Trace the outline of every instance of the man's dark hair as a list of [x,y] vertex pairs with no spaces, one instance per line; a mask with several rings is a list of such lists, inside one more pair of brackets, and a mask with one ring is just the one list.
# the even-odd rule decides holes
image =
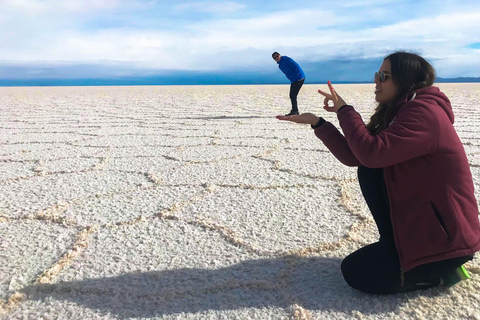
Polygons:
[[281,55],[277,52],[273,52],[275,53],[272,53],[272,58],[276,55]]

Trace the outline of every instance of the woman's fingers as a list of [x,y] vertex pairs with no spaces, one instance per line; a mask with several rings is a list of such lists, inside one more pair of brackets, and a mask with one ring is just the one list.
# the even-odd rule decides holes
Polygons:
[[328,101],[331,100],[327,97],[325,97],[324,102],[324,106],[327,107],[328,107]]
[[324,96],[325,96],[324,101],[324,106],[327,107],[328,107],[328,101],[333,99],[331,95],[320,90],[317,91]]
[[304,114],[287,116],[278,115],[276,118],[279,120],[291,121],[292,122],[307,124],[314,124],[318,123],[319,119],[317,116],[311,113],[302,113]]
[[330,90],[332,96],[336,99],[337,99],[337,95],[335,90],[332,85],[330,81],[327,82],[327,83]]
[[331,96],[331,95],[327,93],[320,90],[318,90],[318,94],[319,93],[324,96],[326,97]]
[[[328,81],[327,84],[330,91],[330,94],[327,93],[320,90],[317,91],[325,97],[324,102],[324,109],[330,112],[335,112],[342,106],[346,104],[344,100],[337,93],[333,87],[330,81]],[[329,100],[333,102],[333,106],[329,106],[328,104]]]
[[[344,100],[337,93],[333,87],[330,81],[328,81],[327,84],[329,88],[330,92],[330,94],[327,93],[320,90],[317,91],[325,97],[324,102],[324,109],[330,112],[337,112],[338,109],[342,106],[346,104]],[[333,102],[333,106],[329,106],[328,104],[329,100]]]
[[334,91],[333,87],[330,81],[327,81],[327,84],[329,88],[331,93],[332,93],[333,95]]
[[326,99],[334,101],[338,100],[338,96],[330,81],[328,81],[327,84],[329,88],[330,92],[330,94],[327,93],[322,91],[323,90],[318,90],[319,93],[326,97]]
[[294,115],[288,116],[277,115],[276,118],[276,119],[285,121],[289,121],[299,123],[303,123],[303,119],[298,115]]

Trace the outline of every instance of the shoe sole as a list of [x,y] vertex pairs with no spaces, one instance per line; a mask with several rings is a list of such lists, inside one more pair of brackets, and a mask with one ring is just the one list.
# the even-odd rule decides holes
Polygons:
[[457,274],[460,278],[460,279],[465,280],[470,279],[471,277],[468,272],[463,265],[461,266],[455,270]]

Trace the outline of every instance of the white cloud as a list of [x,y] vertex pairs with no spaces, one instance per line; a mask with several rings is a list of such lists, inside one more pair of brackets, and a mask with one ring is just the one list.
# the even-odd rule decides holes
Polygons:
[[18,10],[25,14],[32,16],[43,14],[49,12],[61,11],[72,12],[82,12],[93,11],[101,9],[111,9],[116,7],[120,4],[118,0],[84,0],[80,1],[76,0],[4,0],[0,2],[0,9],[13,11]]
[[339,6],[345,8],[357,8],[366,7],[370,9],[371,9],[372,6],[380,6],[380,5],[384,6],[393,4],[398,3],[405,3],[405,0],[355,0],[352,0],[348,1],[343,1],[338,3]]
[[47,8],[46,4],[36,0],[4,0],[0,2],[0,8],[4,12],[10,12],[19,11],[29,16],[33,16],[46,12]]
[[[284,45],[300,46],[305,43],[309,45],[314,39],[296,35],[299,29],[304,28],[304,24],[318,26],[333,23],[333,18],[331,13],[301,10],[295,12],[271,14],[259,18],[235,20],[231,19],[225,19],[191,25],[182,33],[175,31],[164,32],[156,30],[144,31],[140,30],[118,29],[85,33],[66,30],[51,34],[39,33],[33,39],[26,41],[30,34],[25,34],[22,43],[28,43],[28,47],[20,47],[21,54],[14,48],[7,49],[1,58],[5,60],[35,60],[54,61],[58,60],[81,61],[109,60],[120,61],[137,61],[141,63],[149,63],[153,66],[160,67],[188,69],[220,68],[225,65],[236,65],[235,61],[230,56],[232,52],[253,49],[260,50],[265,47],[269,50],[275,46]],[[226,56],[217,60],[214,56],[218,54]],[[291,30],[288,32],[281,31],[285,29]]]
[[[387,6],[377,6],[352,17],[341,11],[302,8],[294,10],[271,12],[248,17],[244,12],[245,6],[234,2],[218,4],[214,2],[197,2],[174,6],[175,10],[184,12],[199,11],[222,15],[241,11],[247,18],[225,18],[193,22],[168,29],[161,29],[150,26],[144,29],[127,25],[114,28],[82,29],[82,22],[94,13],[102,12],[106,14],[121,9],[145,6],[156,7],[154,2],[129,1],[123,0],[84,1],[64,0],[0,0],[0,31],[0,42],[2,46],[0,61],[67,61],[76,62],[118,61],[149,68],[182,69],[265,68],[271,61],[271,52],[275,50],[292,56],[297,60],[322,61],[339,58],[364,59],[381,57],[395,49],[412,49],[435,61],[438,70],[446,73],[458,66],[459,70],[474,62],[478,64],[478,58],[466,47],[469,43],[480,42],[480,7],[461,12],[435,15],[423,15],[419,19],[412,18],[389,22],[388,16],[394,14]],[[364,5],[374,0],[362,0],[342,4],[346,6]],[[26,20],[25,13],[30,16]]]
[[119,6],[119,1],[115,0],[84,0],[80,1],[72,0],[61,0],[59,1],[51,1],[56,5],[58,5],[65,8],[65,10],[73,12],[85,12],[99,10],[107,10],[115,8]]
[[195,11],[216,14],[228,14],[236,12],[242,10],[247,6],[234,2],[225,1],[217,2],[212,1],[208,2],[194,2],[179,4],[175,6],[175,10],[186,11]]

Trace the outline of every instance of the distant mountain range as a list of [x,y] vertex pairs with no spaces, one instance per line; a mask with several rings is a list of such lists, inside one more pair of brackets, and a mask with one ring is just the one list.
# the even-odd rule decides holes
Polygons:
[[436,82],[443,83],[455,83],[474,82],[480,82],[480,77],[467,77],[449,78],[444,78],[438,77],[436,80]]
[[[232,69],[206,70],[181,70],[137,68],[122,64],[68,63],[51,63],[43,62],[21,63],[4,63],[0,60],[0,86],[114,86],[149,85],[262,85],[277,84],[288,85],[289,81],[279,69],[277,65],[272,59],[269,64],[255,67]],[[374,83],[374,75],[372,70],[378,70],[378,59],[343,59],[319,61],[301,61],[300,65],[307,76],[305,84],[326,84],[329,79],[333,84],[366,83]],[[445,78],[439,77],[436,82],[441,83],[480,82],[480,77],[469,77]]]
[[[152,85],[248,85],[289,84],[281,77],[267,77],[236,75],[196,74],[184,74],[179,76],[173,76],[169,75],[163,76],[137,77],[92,78],[84,79],[57,79],[53,78],[45,79],[0,79],[0,87],[21,86],[117,86]],[[445,78],[437,77],[436,83],[480,83],[480,77],[469,77]],[[372,83],[372,80],[367,81],[353,81],[337,80],[331,79],[332,83],[343,84]],[[314,79],[310,79],[307,84],[326,84],[328,80]]]

